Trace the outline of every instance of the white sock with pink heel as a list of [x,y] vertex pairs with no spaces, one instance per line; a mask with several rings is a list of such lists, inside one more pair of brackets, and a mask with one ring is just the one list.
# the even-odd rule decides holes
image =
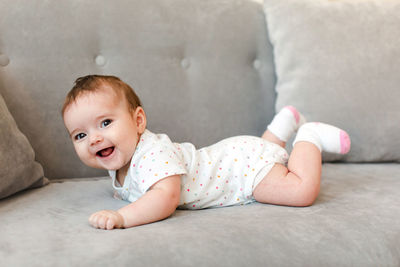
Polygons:
[[351,143],[349,135],[343,130],[334,126],[322,123],[314,122],[310,123],[306,123],[300,127],[293,143],[293,147],[297,142],[303,141],[310,142],[317,146],[320,149],[318,150],[333,153],[346,154],[350,151]]
[[303,115],[299,112],[298,112],[296,108],[292,106],[286,106],[280,110],[280,112],[276,114],[272,121],[268,126],[267,129],[280,139],[282,141],[287,142],[292,135],[298,130],[300,126],[304,124],[306,121]]

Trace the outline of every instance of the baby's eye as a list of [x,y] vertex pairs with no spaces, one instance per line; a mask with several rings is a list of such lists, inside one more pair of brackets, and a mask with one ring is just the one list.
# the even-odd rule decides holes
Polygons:
[[82,133],[78,133],[80,134],[75,135],[74,139],[77,140],[84,139],[82,138],[86,137],[86,134]]
[[77,133],[79,134],[75,135],[75,140],[79,140],[84,138],[85,136],[86,138],[86,134],[82,133]]
[[111,124],[112,121],[109,119],[107,119],[101,122],[101,126],[102,128],[106,127]]

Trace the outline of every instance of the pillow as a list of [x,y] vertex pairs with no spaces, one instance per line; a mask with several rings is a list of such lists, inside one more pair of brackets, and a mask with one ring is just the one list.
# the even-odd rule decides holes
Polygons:
[[48,181],[44,176],[42,166],[34,160],[34,151],[26,137],[20,132],[1,95],[0,96],[0,178],[0,199],[4,198],[25,189],[42,186],[48,183]]
[[273,46],[277,80],[276,88],[277,94],[276,111],[287,105],[293,105],[307,117],[308,121],[321,121],[335,125],[347,131],[352,139],[352,149],[347,156],[324,155],[324,161],[340,160],[354,162],[400,161],[400,155],[400,28],[400,0],[264,0],[264,8],[269,36]]

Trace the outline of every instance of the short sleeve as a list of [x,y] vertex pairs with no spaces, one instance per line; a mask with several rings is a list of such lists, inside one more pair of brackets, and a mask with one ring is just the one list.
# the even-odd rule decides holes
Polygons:
[[185,174],[187,173],[182,155],[172,142],[162,142],[151,145],[151,147],[144,152],[140,153],[134,162],[131,163],[131,175],[136,177],[136,180],[140,189],[144,193],[153,185],[159,181],[169,176]]

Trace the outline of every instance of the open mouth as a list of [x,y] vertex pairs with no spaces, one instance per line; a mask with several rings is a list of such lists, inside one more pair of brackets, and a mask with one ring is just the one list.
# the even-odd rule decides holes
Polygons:
[[96,155],[100,157],[107,157],[113,153],[114,149],[114,147],[109,147],[104,149],[103,149],[97,152]]

